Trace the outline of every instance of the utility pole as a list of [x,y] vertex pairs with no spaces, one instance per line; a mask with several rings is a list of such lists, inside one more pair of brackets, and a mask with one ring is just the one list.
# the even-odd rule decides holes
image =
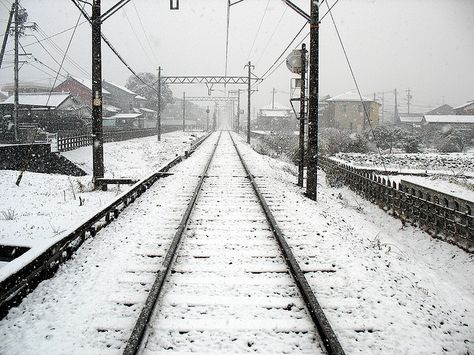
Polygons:
[[307,189],[306,193],[309,198],[313,200],[317,200],[317,185],[318,143],[318,102],[319,50],[319,1],[311,0],[310,43],[310,50],[309,69],[310,73],[309,78],[309,99],[308,122],[308,153],[307,184]]
[[385,120],[384,111],[385,113],[385,98],[384,96],[385,92],[382,92],[382,122],[386,121]]
[[397,124],[399,123],[398,103],[397,100],[397,90],[395,87],[394,92],[394,123]]
[[206,131],[209,132],[209,120],[210,110],[208,105],[206,110],[207,116],[206,127]]
[[3,41],[2,46],[0,53],[0,68],[1,68],[5,51],[8,38],[12,21],[14,13],[15,13],[15,8],[16,2],[12,4],[12,5],[7,23],[6,29]]
[[216,103],[215,108],[213,114],[213,131],[217,130],[216,129],[217,117],[217,105]]
[[250,144],[250,136],[251,128],[250,124],[251,112],[251,69],[255,67],[252,65],[250,60],[247,65],[244,67],[248,67],[248,94],[247,123],[247,143]]
[[273,88],[272,93],[272,110],[276,109],[275,108],[275,90],[276,92],[275,88]]
[[162,71],[161,66],[159,66],[158,71],[158,88],[157,93],[158,91],[157,111],[157,137],[158,141],[161,141],[161,69]]
[[19,139],[18,132],[18,121],[19,99],[19,26],[18,28],[19,22],[19,0],[15,0],[14,4],[15,8],[14,21],[14,113],[13,117],[14,121],[14,137],[16,143]]
[[300,115],[299,146],[299,161],[298,182],[298,186],[303,187],[304,175],[304,169],[305,147],[305,116],[306,94],[306,82],[305,84],[306,76],[306,44],[303,43],[301,53],[301,79],[300,102]]
[[183,118],[182,127],[183,125],[182,129],[184,133],[185,132],[186,116],[186,106],[185,108],[186,100],[186,95],[184,91],[183,93],[183,108],[182,106],[183,114]]
[[411,94],[411,90],[409,88],[406,90],[407,94],[407,113],[410,114],[410,101],[412,98]]
[[[101,0],[93,0],[91,21],[92,31],[92,127],[93,149],[93,177],[95,189],[102,185],[96,180],[104,177],[103,142],[102,108],[102,72],[101,49]],[[101,186],[103,190],[107,188],[105,184]]]
[[241,89],[238,89],[237,92],[238,96],[237,109],[237,133],[241,132],[240,131],[240,110],[241,112],[240,103],[240,95]]

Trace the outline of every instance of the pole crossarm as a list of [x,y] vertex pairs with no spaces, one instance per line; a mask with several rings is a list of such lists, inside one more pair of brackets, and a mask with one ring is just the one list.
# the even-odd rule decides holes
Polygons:
[[203,96],[201,97],[186,97],[187,102],[188,101],[199,102],[234,102],[238,100],[238,98],[236,97],[217,97],[207,96]]
[[[162,82],[168,84],[204,84],[208,85],[221,84],[248,84],[248,77],[228,76],[162,76]],[[260,81],[263,79],[257,78],[251,78],[251,80]]]
[[303,17],[309,22],[311,22],[312,19],[311,16],[304,11],[291,1],[289,0],[282,0],[282,1],[297,13]]

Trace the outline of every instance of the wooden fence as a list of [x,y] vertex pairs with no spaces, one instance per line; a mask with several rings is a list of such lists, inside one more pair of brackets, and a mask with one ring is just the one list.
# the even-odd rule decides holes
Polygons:
[[318,157],[319,165],[326,173],[329,181],[339,181],[347,185],[353,190],[389,213],[405,222],[418,226],[432,235],[457,245],[470,253],[474,251],[474,217],[470,208],[459,206],[450,206],[440,201],[435,201],[427,198],[418,192],[413,190],[404,191],[403,187],[388,179],[378,176],[370,171],[358,169],[332,160],[325,157]]
[[[58,141],[58,149],[62,152],[76,149],[82,147],[92,145],[92,137],[90,133],[81,132],[83,133],[79,133],[59,134]],[[144,129],[127,130],[117,131],[104,131],[104,143],[109,142],[120,141],[156,135],[158,130],[155,128],[148,128]],[[177,127],[171,126],[166,126],[161,129],[161,133],[165,133],[178,130],[182,128],[181,126]]]

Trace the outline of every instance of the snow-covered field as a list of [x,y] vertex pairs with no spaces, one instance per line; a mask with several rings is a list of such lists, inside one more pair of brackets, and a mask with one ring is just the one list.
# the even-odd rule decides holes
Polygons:
[[[63,235],[69,230],[88,218],[118,195],[128,189],[129,185],[115,186],[110,186],[109,191],[93,191],[91,175],[80,177],[70,177],[63,175],[45,174],[25,172],[20,186],[14,185],[19,172],[0,170],[0,183],[2,187],[2,197],[0,201],[0,243],[33,247],[36,241],[45,241]],[[162,135],[162,142],[157,142],[156,137],[148,137],[119,142],[105,144],[104,149],[106,177],[127,177],[139,179],[157,170],[166,162],[188,149],[192,140],[203,133],[173,132]],[[92,172],[92,161],[91,146],[78,149],[63,154],[88,172]]]
[[402,172],[407,171],[425,172],[453,174],[454,175],[465,174],[470,176],[474,176],[474,152],[466,153],[448,153],[444,154],[438,153],[417,153],[409,154],[405,153],[389,154],[380,155],[375,153],[366,154],[356,153],[338,153],[334,158],[339,161],[351,164],[357,167],[376,168],[383,169],[385,164],[386,169],[391,169]]
[[[422,154],[385,154],[381,156],[377,154],[339,153],[333,158],[334,160],[360,168],[378,169],[380,171],[388,170],[398,172],[398,175],[389,176],[390,181],[394,181],[398,183],[402,179],[468,200],[474,201],[474,153],[470,152],[468,153],[461,153],[439,154],[434,153]],[[402,174],[415,174],[420,173],[427,174],[428,177],[404,175]]]
[[[346,188],[331,188],[326,185],[324,172],[318,172],[318,203],[305,198],[302,189],[296,186],[293,165],[258,154],[241,141],[239,145],[269,204],[295,255],[307,272],[306,276],[327,315],[347,354],[468,354],[474,352],[474,261],[473,256],[456,247],[433,238],[415,227],[403,226],[400,222]],[[182,172],[146,193],[117,220],[82,247],[74,258],[63,265],[53,279],[44,282],[0,323],[0,354],[48,352],[55,353],[84,353],[81,341],[95,345],[107,339],[107,333],[96,330],[119,325],[107,317],[111,300],[123,299],[128,300],[133,296],[123,282],[118,286],[116,280],[123,277],[131,246],[142,249],[156,242],[156,230],[165,216],[159,212],[170,203],[183,198],[183,187],[188,179],[184,173],[194,164],[203,164],[202,154],[198,152],[177,168]],[[130,223],[129,217],[142,222],[140,231]],[[148,265],[134,264],[136,270],[143,270]],[[156,213],[156,218],[146,219],[150,213]],[[43,205],[54,204],[43,198]],[[209,149],[209,141],[202,149]],[[109,308],[100,307],[102,301]],[[53,215],[57,209],[50,208]],[[111,349],[110,353],[120,353]]]

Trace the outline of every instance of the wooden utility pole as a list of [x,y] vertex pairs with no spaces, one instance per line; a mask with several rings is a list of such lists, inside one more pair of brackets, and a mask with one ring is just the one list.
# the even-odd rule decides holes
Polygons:
[[14,111],[13,115],[14,125],[14,138],[17,143],[19,139],[18,130],[18,121],[19,99],[19,25],[19,0],[15,0],[14,4],[15,8],[14,21]]
[[[91,21],[92,29],[92,127],[93,149],[93,177],[95,189],[101,186],[101,184],[96,180],[104,177],[103,140],[102,107],[102,72],[101,49],[101,0],[93,0]],[[107,185],[102,185],[102,189],[106,189]]]
[[184,91],[183,93],[183,103],[182,112],[183,110],[182,117],[183,115],[182,128],[183,132],[185,132],[186,118],[186,95]]
[[248,67],[248,93],[247,122],[247,143],[250,144],[250,139],[251,127],[250,123],[251,117],[251,69],[255,67],[251,65],[251,61],[249,61],[247,65],[244,67]]
[[237,106],[237,133],[241,132],[240,131],[240,109],[241,111],[240,104],[240,95],[241,89],[238,89],[237,92],[238,97]]
[[10,31],[11,24],[13,19],[13,16],[15,12],[15,4],[17,3],[13,3],[10,11],[9,18],[7,22],[7,24],[4,37],[3,39],[2,46],[0,53],[0,69],[2,66],[3,60],[7,42]]
[[306,46],[303,42],[301,52],[301,70],[300,105],[300,113],[299,122],[300,126],[299,135],[299,161],[298,182],[298,186],[303,187],[304,175],[305,144],[305,116],[306,94],[306,52]]
[[275,108],[275,92],[276,92],[275,88],[273,88],[272,93],[272,110],[276,109]]
[[158,141],[161,141],[161,69],[162,71],[161,66],[159,66],[158,71],[158,88],[157,93],[158,91],[157,111],[157,137]]
[[319,52],[319,2],[317,1],[311,0],[310,40],[309,79],[309,98],[308,121],[308,152],[307,185],[307,189],[306,193],[309,198],[313,200],[317,200],[317,185],[318,143],[318,100]]

